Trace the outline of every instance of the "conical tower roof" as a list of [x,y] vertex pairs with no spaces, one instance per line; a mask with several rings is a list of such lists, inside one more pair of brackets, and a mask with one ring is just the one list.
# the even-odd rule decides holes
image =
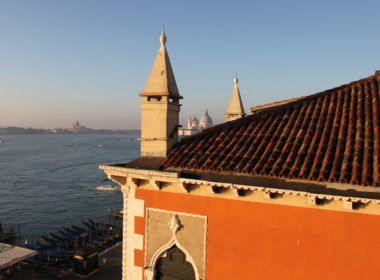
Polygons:
[[141,96],[169,96],[173,98],[182,98],[179,93],[174,75],[170,61],[169,56],[166,49],[166,34],[163,28],[160,38],[160,42],[161,44],[156,58],[152,67],[151,72],[144,89],[144,92],[139,95]]
[[241,97],[238,85],[238,80],[237,76],[235,76],[234,81],[234,86],[229,103],[225,115],[240,115],[240,117],[246,116],[245,115],[245,113],[241,98]]

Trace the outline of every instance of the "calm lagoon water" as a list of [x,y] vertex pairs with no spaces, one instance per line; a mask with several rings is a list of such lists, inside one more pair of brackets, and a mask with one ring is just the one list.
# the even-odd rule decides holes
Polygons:
[[[32,135],[0,136],[6,141],[0,144],[0,220],[6,228],[9,224],[20,225],[21,234],[36,237],[69,224],[79,224],[81,220],[88,218],[106,217],[110,207],[117,207],[120,211],[122,204],[122,197],[121,192],[109,192],[96,190],[97,186],[104,184],[111,184],[102,182],[105,177],[97,167],[101,164],[130,161],[139,155],[139,142],[135,140],[140,136],[132,133],[127,135]],[[68,143],[74,145],[67,148]]]

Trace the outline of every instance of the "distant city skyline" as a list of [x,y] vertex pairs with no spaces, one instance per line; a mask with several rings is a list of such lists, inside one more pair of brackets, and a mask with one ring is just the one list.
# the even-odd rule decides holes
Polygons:
[[186,125],[188,116],[202,115],[207,108],[215,124],[223,122],[225,112],[233,86],[234,73],[238,72],[240,89],[246,113],[254,106],[319,92],[370,75],[380,68],[380,57],[377,50],[380,43],[378,13],[380,6],[378,1],[202,1],[137,1],[71,0],[61,1],[39,0],[0,0],[0,127],[9,126],[44,128],[70,127],[73,121],[78,120],[90,128],[131,129],[140,129],[139,93],[143,90],[158,49],[161,26],[165,25],[168,40],[167,46],[180,93],[183,97],[180,118],[182,125]]

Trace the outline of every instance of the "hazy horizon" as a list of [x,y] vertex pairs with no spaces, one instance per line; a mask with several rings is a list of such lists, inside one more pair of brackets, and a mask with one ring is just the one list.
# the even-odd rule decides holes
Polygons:
[[5,0],[0,2],[0,62],[0,127],[14,126],[40,128],[70,127],[74,120],[78,120],[87,127],[117,129],[140,129],[139,92],[142,92],[158,49],[161,26],[165,25],[168,40],[167,46],[179,90],[183,97],[180,118],[182,125],[186,125],[188,115],[200,116],[207,107],[215,124],[223,122],[225,110],[232,90],[234,73],[238,72],[240,89],[246,112],[250,107],[323,91],[373,74],[380,66],[378,47],[380,43],[378,13],[380,5],[379,1],[242,1],[131,1],[71,0],[61,1],[39,0]]
[[[0,126],[0,128],[8,128],[13,127],[27,129],[39,129],[48,130],[61,129],[65,129],[72,128],[72,125],[67,126],[63,127],[45,127],[47,128],[40,127],[26,126],[22,126],[8,125],[6,126]],[[135,128],[137,129],[131,128],[111,128],[103,127],[95,128],[87,126],[86,125],[81,123],[81,125],[91,129],[102,130],[102,129],[107,130],[140,130],[140,128]]]

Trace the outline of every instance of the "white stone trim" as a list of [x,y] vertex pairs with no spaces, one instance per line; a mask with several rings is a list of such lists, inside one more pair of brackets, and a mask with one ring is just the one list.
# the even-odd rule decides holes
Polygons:
[[[118,168],[119,172],[109,171],[115,169],[115,167],[105,166],[100,166],[114,182],[120,183],[116,177],[127,178],[123,186],[127,185],[130,187],[139,187],[146,188],[143,186],[139,186],[139,180],[152,180],[160,183],[160,185],[167,183],[177,184],[177,190],[172,188],[169,190],[161,187],[160,191],[170,191],[209,196],[217,196],[221,198],[234,199],[240,199],[246,201],[251,201],[250,197],[255,195],[256,192],[262,192],[263,196],[267,198],[268,203],[272,203],[285,205],[289,205],[289,200],[282,202],[282,196],[285,195],[297,196],[306,198],[306,205],[300,200],[291,206],[316,207],[320,209],[339,211],[346,211],[360,213],[380,215],[380,211],[372,207],[380,205],[380,199],[365,198],[350,196],[332,195],[277,188],[217,182],[193,179],[185,178],[179,178],[179,173],[133,169],[133,174],[128,174],[129,168]],[[341,206],[336,206],[328,207],[328,201],[342,201]],[[213,186],[226,188],[226,191],[219,193],[215,193],[212,189]],[[347,185],[334,184],[338,189],[343,190],[349,189]],[[366,191],[354,185],[349,185],[353,190],[360,191]],[[237,190],[248,190],[251,192],[246,195],[242,195]],[[204,188],[207,192],[199,192],[199,187]],[[323,185],[328,189],[333,186],[331,184]],[[352,207],[346,203],[344,201],[352,201]],[[374,192],[380,192],[380,190],[372,188]],[[284,183],[293,182],[285,180]],[[311,183],[306,181],[303,183]],[[153,189],[155,188],[150,184]],[[370,193],[367,189],[366,192]]]
[[123,233],[122,254],[122,280],[127,280],[128,276],[127,275],[127,267],[126,265],[128,257],[127,254],[127,240],[126,236],[128,235],[128,214],[127,216],[128,210],[128,200],[129,188],[127,187],[122,187],[123,197],[123,214],[124,212],[123,219]]
[[350,197],[335,195],[321,194],[317,194],[304,191],[300,191],[284,189],[273,188],[257,186],[242,185],[238,184],[228,183],[224,183],[208,181],[192,179],[183,178],[179,178],[179,182],[182,184],[188,184],[203,185],[212,187],[215,186],[227,188],[238,189],[250,190],[255,191],[260,191],[264,192],[267,198],[271,198],[268,194],[283,194],[309,197],[327,200],[336,200],[357,202],[368,203],[380,204],[380,200],[378,199],[363,198],[355,197]]
[[132,188],[134,188],[138,187],[137,180],[131,177],[127,177],[127,185]]
[[[153,176],[160,177],[161,183],[164,182],[163,178],[167,178],[166,182],[178,182],[182,188],[183,192],[191,193],[192,192],[183,187],[187,184],[223,187],[233,189],[242,189],[256,191],[268,191],[273,194],[283,194],[308,197],[313,197],[311,200],[311,206],[314,198],[326,200],[336,200],[344,201],[349,200],[355,203],[360,202],[366,204],[371,203],[380,205],[380,199],[376,199],[355,197],[349,197],[336,195],[318,194],[305,191],[300,191],[284,189],[266,187],[226,183],[201,180],[185,178],[180,178],[180,173],[173,171],[170,172],[166,171],[151,170],[120,167],[102,165],[98,167],[106,172],[111,171],[117,171],[121,177],[122,173],[126,177],[134,177],[139,178],[142,176],[146,176],[150,178]],[[362,186],[336,183],[319,184],[323,185],[327,188],[333,188],[343,190],[353,189],[357,191],[366,192],[380,192],[380,188],[363,188]],[[285,182],[313,183],[309,181],[297,180],[285,180]]]
[[309,195],[308,198],[308,203],[311,205],[317,205],[317,196],[315,195]]
[[150,184],[154,186],[157,190],[160,190],[161,188],[162,183],[158,181],[154,180],[150,180]]
[[[132,187],[124,186],[122,188],[124,205],[123,212],[124,210],[123,221],[123,241],[122,264],[122,280],[127,280],[142,279],[142,268],[135,266],[134,262],[135,260],[135,249],[143,250],[143,236],[135,233],[135,216],[144,217],[144,201],[139,199],[135,199],[135,192],[136,188]],[[134,182],[131,180],[127,180],[127,182]]]
[[130,213],[131,216],[142,217],[144,217],[144,200],[139,199],[129,198],[128,202],[129,206],[128,209]]
[[344,200],[346,201],[343,201],[344,208],[352,210],[353,208],[353,202],[349,200]]
[[173,231],[173,235],[170,241],[164,245],[159,248],[155,253],[149,264],[145,264],[144,273],[145,271],[145,280],[154,280],[154,268],[159,258],[163,256],[174,244],[185,253],[187,259],[192,265],[194,269],[196,280],[205,280],[206,270],[207,244],[207,223],[208,221],[207,216],[200,215],[189,213],[173,211],[155,208],[146,208],[145,233],[145,255],[147,254],[148,242],[148,233],[149,211],[154,211],[168,213],[178,217],[178,215],[194,217],[200,218],[204,219],[204,229],[203,238],[204,254],[202,258],[202,263],[204,274],[200,276],[196,265],[192,257],[186,249],[181,244],[176,237],[176,232],[178,231]]
[[148,213],[148,211],[154,211],[167,213],[175,215],[188,216],[200,218],[203,218],[207,220],[207,216],[201,215],[190,213],[174,211],[162,209],[156,208],[146,208],[146,213]]
[[143,271],[142,273],[142,268],[137,266],[133,266],[129,268],[127,275],[128,279],[133,280],[138,280],[142,279]]
[[173,178],[179,178],[179,172],[171,172],[159,171],[142,169],[130,168],[125,167],[121,167],[106,165],[101,165],[100,164],[99,169],[103,170],[121,172],[125,174],[135,174],[155,176],[161,176]]
[[129,232],[129,239],[130,239],[129,243],[134,249],[143,250],[144,239],[143,235],[134,233]]

